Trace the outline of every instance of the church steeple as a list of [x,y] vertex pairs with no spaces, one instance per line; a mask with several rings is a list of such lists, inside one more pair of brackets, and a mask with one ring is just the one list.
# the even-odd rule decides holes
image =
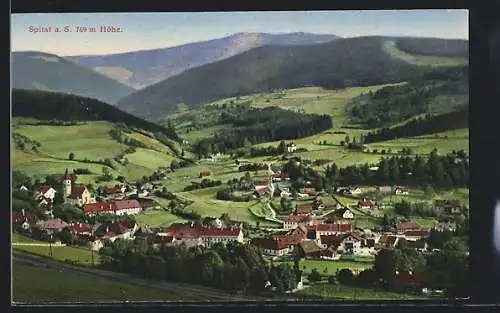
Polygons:
[[64,193],[65,197],[68,197],[70,194],[71,196],[72,182],[72,175],[68,173],[68,169],[66,168],[65,174],[63,180],[63,185]]

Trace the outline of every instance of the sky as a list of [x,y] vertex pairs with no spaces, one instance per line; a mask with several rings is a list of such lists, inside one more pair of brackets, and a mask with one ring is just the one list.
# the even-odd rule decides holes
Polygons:
[[[11,51],[39,51],[56,54],[60,56],[108,54],[169,47],[194,42],[224,37],[239,32],[254,32],[277,33],[300,32],[331,34],[344,37],[351,37],[377,35],[390,36],[412,36],[468,39],[468,10],[402,10],[398,11],[319,11],[287,12],[208,12],[186,13],[68,13],[11,14]],[[99,33],[99,26],[110,26],[119,27],[123,30],[118,33]],[[98,32],[76,32],[76,27],[96,27]],[[29,30],[40,27],[51,27],[51,32],[35,33]],[[68,26],[73,32],[63,33],[63,26]],[[55,33],[55,27],[61,28],[61,32]]]

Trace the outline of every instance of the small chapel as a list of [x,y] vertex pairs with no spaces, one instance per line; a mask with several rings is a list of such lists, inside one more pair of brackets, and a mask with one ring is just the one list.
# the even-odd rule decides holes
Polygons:
[[67,168],[63,177],[63,187],[64,199],[65,203],[68,203],[74,205],[83,206],[83,205],[96,202],[92,195],[84,185],[74,183],[75,177],[73,174],[68,173],[68,169]]

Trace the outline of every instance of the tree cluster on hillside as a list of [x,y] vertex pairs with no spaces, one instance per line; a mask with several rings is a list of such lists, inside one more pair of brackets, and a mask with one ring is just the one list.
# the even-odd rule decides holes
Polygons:
[[241,202],[248,202],[252,199],[252,195],[249,195],[251,194],[237,196],[233,194],[235,190],[236,189],[230,188],[224,188],[226,189],[219,190],[216,194],[216,198],[220,200],[228,201]]
[[12,117],[30,117],[42,120],[79,121],[93,121],[104,120],[113,123],[121,123],[153,132],[159,132],[176,141],[180,140],[177,134],[172,130],[147,121],[120,110],[115,107],[95,99],[66,94],[40,91],[13,89],[12,94]]
[[[431,104],[439,95],[440,97],[447,96],[452,97],[460,95],[468,99],[468,67],[458,67],[450,69],[437,69],[411,79],[405,84],[384,87],[374,92],[370,92],[357,97],[350,101],[346,107],[347,113],[352,123],[364,125],[371,128],[380,127],[386,127],[401,122],[418,115],[432,112]],[[463,100],[466,102],[458,105],[456,104],[448,108],[440,108],[440,111],[451,112],[468,106],[468,100]]]
[[185,187],[184,190],[185,191],[190,191],[200,189],[214,187],[219,186],[223,183],[219,180],[215,181],[215,180],[206,179],[202,179],[201,182],[198,183],[194,182],[190,185]]
[[39,152],[39,148],[41,147],[41,143],[35,140],[33,140],[21,134],[14,132],[13,131],[12,136],[12,137],[17,148],[24,151],[32,151],[36,153]]
[[383,128],[375,132],[370,132],[364,135],[364,143],[368,144],[371,143],[390,140],[398,138],[411,137],[436,133],[457,129],[465,128],[469,128],[469,112],[467,108],[463,110],[437,115],[427,114],[423,117],[417,117],[402,125],[396,126],[389,128]]
[[424,38],[399,38],[395,43],[398,49],[410,54],[430,56],[453,57],[467,58],[469,54],[469,44],[468,40],[452,39]]
[[261,170],[265,170],[269,167],[264,163],[248,163],[250,164],[246,164],[240,165],[238,166],[238,170],[241,172],[257,171]]
[[228,113],[223,119],[223,123],[232,125],[228,129],[216,134],[212,137],[199,140],[193,146],[193,152],[200,156],[218,152],[227,153],[228,151],[244,147],[249,147],[253,144],[270,141],[288,140],[310,136],[321,132],[332,127],[332,120],[330,116],[324,115],[301,114],[275,107],[263,108],[265,109],[250,108],[241,115],[235,115]]
[[152,279],[183,283],[193,283],[220,289],[233,293],[242,292],[260,292],[264,290],[266,282],[270,280],[283,291],[290,289],[293,270],[288,266],[281,266],[277,268],[268,268],[264,259],[257,249],[249,245],[236,244],[226,247],[220,243],[211,248],[176,246],[162,246],[157,249],[148,246],[144,241],[134,241],[117,241],[113,243],[108,243],[100,252],[103,267],[117,271]]
[[443,156],[438,155],[436,148],[426,159],[419,155],[414,158],[407,156],[393,156],[389,158],[381,158],[376,171],[370,170],[371,165],[354,165],[343,168],[339,168],[334,164],[327,166],[325,173],[327,179],[334,184],[363,184],[384,185],[391,184],[420,185],[431,184],[440,188],[463,187],[469,186],[469,161],[465,158],[461,158],[455,154],[451,153]]
[[130,147],[147,148],[147,145],[133,138],[126,137],[123,133],[131,133],[132,131],[125,126],[121,124],[119,124],[109,131],[109,135],[118,142],[130,146]]

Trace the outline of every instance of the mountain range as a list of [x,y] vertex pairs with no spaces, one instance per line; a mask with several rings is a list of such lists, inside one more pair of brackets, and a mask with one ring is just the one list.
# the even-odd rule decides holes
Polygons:
[[139,89],[176,75],[186,70],[225,59],[257,47],[268,45],[307,45],[328,42],[340,38],[334,35],[326,34],[296,33],[277,34],[259,33],[237,33],[227,37],[191,43],[167,48],[106,55],[78,56],[70,56],[65,59],[95,70],[134,88]]

